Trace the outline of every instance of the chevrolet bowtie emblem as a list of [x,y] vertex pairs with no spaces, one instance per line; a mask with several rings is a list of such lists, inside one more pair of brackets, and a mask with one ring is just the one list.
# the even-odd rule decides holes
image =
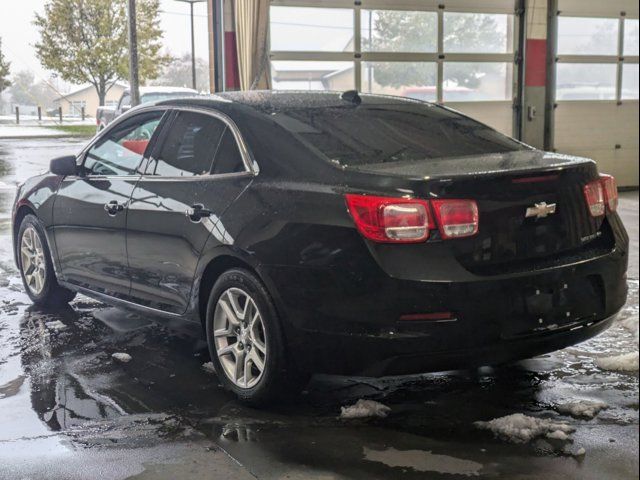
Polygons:
[[540,203],[536,203],[533,207],[528,207],[526,211],[525,217],[528,218],[533,217],[540,218],[544,218],[556,212],[556,204],[547,204],[545,201]]

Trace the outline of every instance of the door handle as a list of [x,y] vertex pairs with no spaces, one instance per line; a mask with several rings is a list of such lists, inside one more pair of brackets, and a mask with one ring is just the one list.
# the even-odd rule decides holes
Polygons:
[[210,217],[213,213],[212,211],[207,209],[201,204],[195,204],[185,211],[185,215],[193,222],[195,223],[199,222],[202,218]]
[[112,200],[104,205],[104,209],[107,213],[108,215],[113,216],[114,216],[119,212],[123,211],[125,207],[125,205],[121,204],[117,201],[116,200]]

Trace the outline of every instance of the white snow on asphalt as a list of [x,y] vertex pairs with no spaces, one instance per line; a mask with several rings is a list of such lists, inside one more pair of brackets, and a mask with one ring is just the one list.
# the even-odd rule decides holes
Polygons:
[[371,400],[359,399],[354,405],[341,407],[341,411],[340,418],[345,419],[363,418],[372,417],[378,417],[385,418],[391,410],[391,408],[379,402]]
[[600,357],[595,359],[596,365],[603,370],[628,372],[637,371],[639,370],[639,351],[629,353],[615,356],[605,357]]
[[569,435],[561,430],[557,430],[546,434],[546,438],[558,440],[565,441],[569,439]]
[[638,338],[639,336],[639,328],[638,311],[637,306],[630,316],[624,319],[619,322],[622,327],[631,332]]
[[123,363],[127,363],[131,361],[132,357],[128,354],[126,353],[118,352],[111,354],[112,358],[118,361]]
[[212,362],[207,362],[203,364],[202,363],[202,368],[207,372],[209,373],[216,374],[215,368]]
[[46,322],[45,321],[45,326],[49,329],[51,330],[58,331],[66,329],[67,327],[64,323],[59,320],[54,321]]
[[526,443],[537,437],[549,435],[554,435],[550,438],[560,438],[560,433],[569,434],[576,430],[575,428],[563,422],[559,422],[551,420],[532,417],[519,413],[517,413],[487,421],[478,421],[473,424],[478,428],[488,430],[493,432],[496,437],[515,443]]
[[21,138],[54,137],[66,136],[66,133],[55,129],[33,126],[0,125],[0,138]]
[[568,414],[574,417],[593,418],[602,410],[608,407],[606,403],[598,401],[580,400],[576,401],[557,405],[556,408],[557,412]]

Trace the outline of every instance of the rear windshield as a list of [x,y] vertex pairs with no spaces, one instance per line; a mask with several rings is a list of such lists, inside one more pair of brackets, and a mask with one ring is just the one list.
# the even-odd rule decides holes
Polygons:
[[368,105],[279,110],[271,114],[274,120],[310,147],[318,151],[332,161],[344,165],[356,165],[373,164],[497,153],[526,149],[527,147],[485,125],[440,107],[416,104],[400,105]]

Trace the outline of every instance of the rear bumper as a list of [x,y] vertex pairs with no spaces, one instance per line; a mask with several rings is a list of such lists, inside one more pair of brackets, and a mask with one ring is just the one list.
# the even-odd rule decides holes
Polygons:
[[[495,279],[490,276],[467,282],[425,282],[395,279],[374,268],[322,268],[278,266],[264,267],[262,273],[274,295],[280,313],[284,320],[287,343],[300,368],[315,372],[371,375],[406,374],[502,363],[535,356],[581,342],[605,330],[625,303],[627,291],[626,280],[627,248],[616,248],[607,254],[577,263]],[[450,321],[400,321],[400,315],[451,311],[454,319]]]
[[[384,345],[371,343],[357,347],[353,345],[344,351],[351,352],[347,355],[334,354],[330,359],[324,356],[323,371],[340,374],[355,374],[375,377],[389,375],[402,375],[458,369],[489,365],[498,365],[532,357],[567,347],[589,339],[610,327],[617,315],[597,321],[586,321],[570,328],[562,328],[555,331],[518,339],[497,341],[496,343],[472,348],[456,349],[452,345],[450,349],[437,351],[424,351],[402,354],[392,353],[386,354],[387,349]],[[321,339],[316,338],[317,342],[324,343]]]

